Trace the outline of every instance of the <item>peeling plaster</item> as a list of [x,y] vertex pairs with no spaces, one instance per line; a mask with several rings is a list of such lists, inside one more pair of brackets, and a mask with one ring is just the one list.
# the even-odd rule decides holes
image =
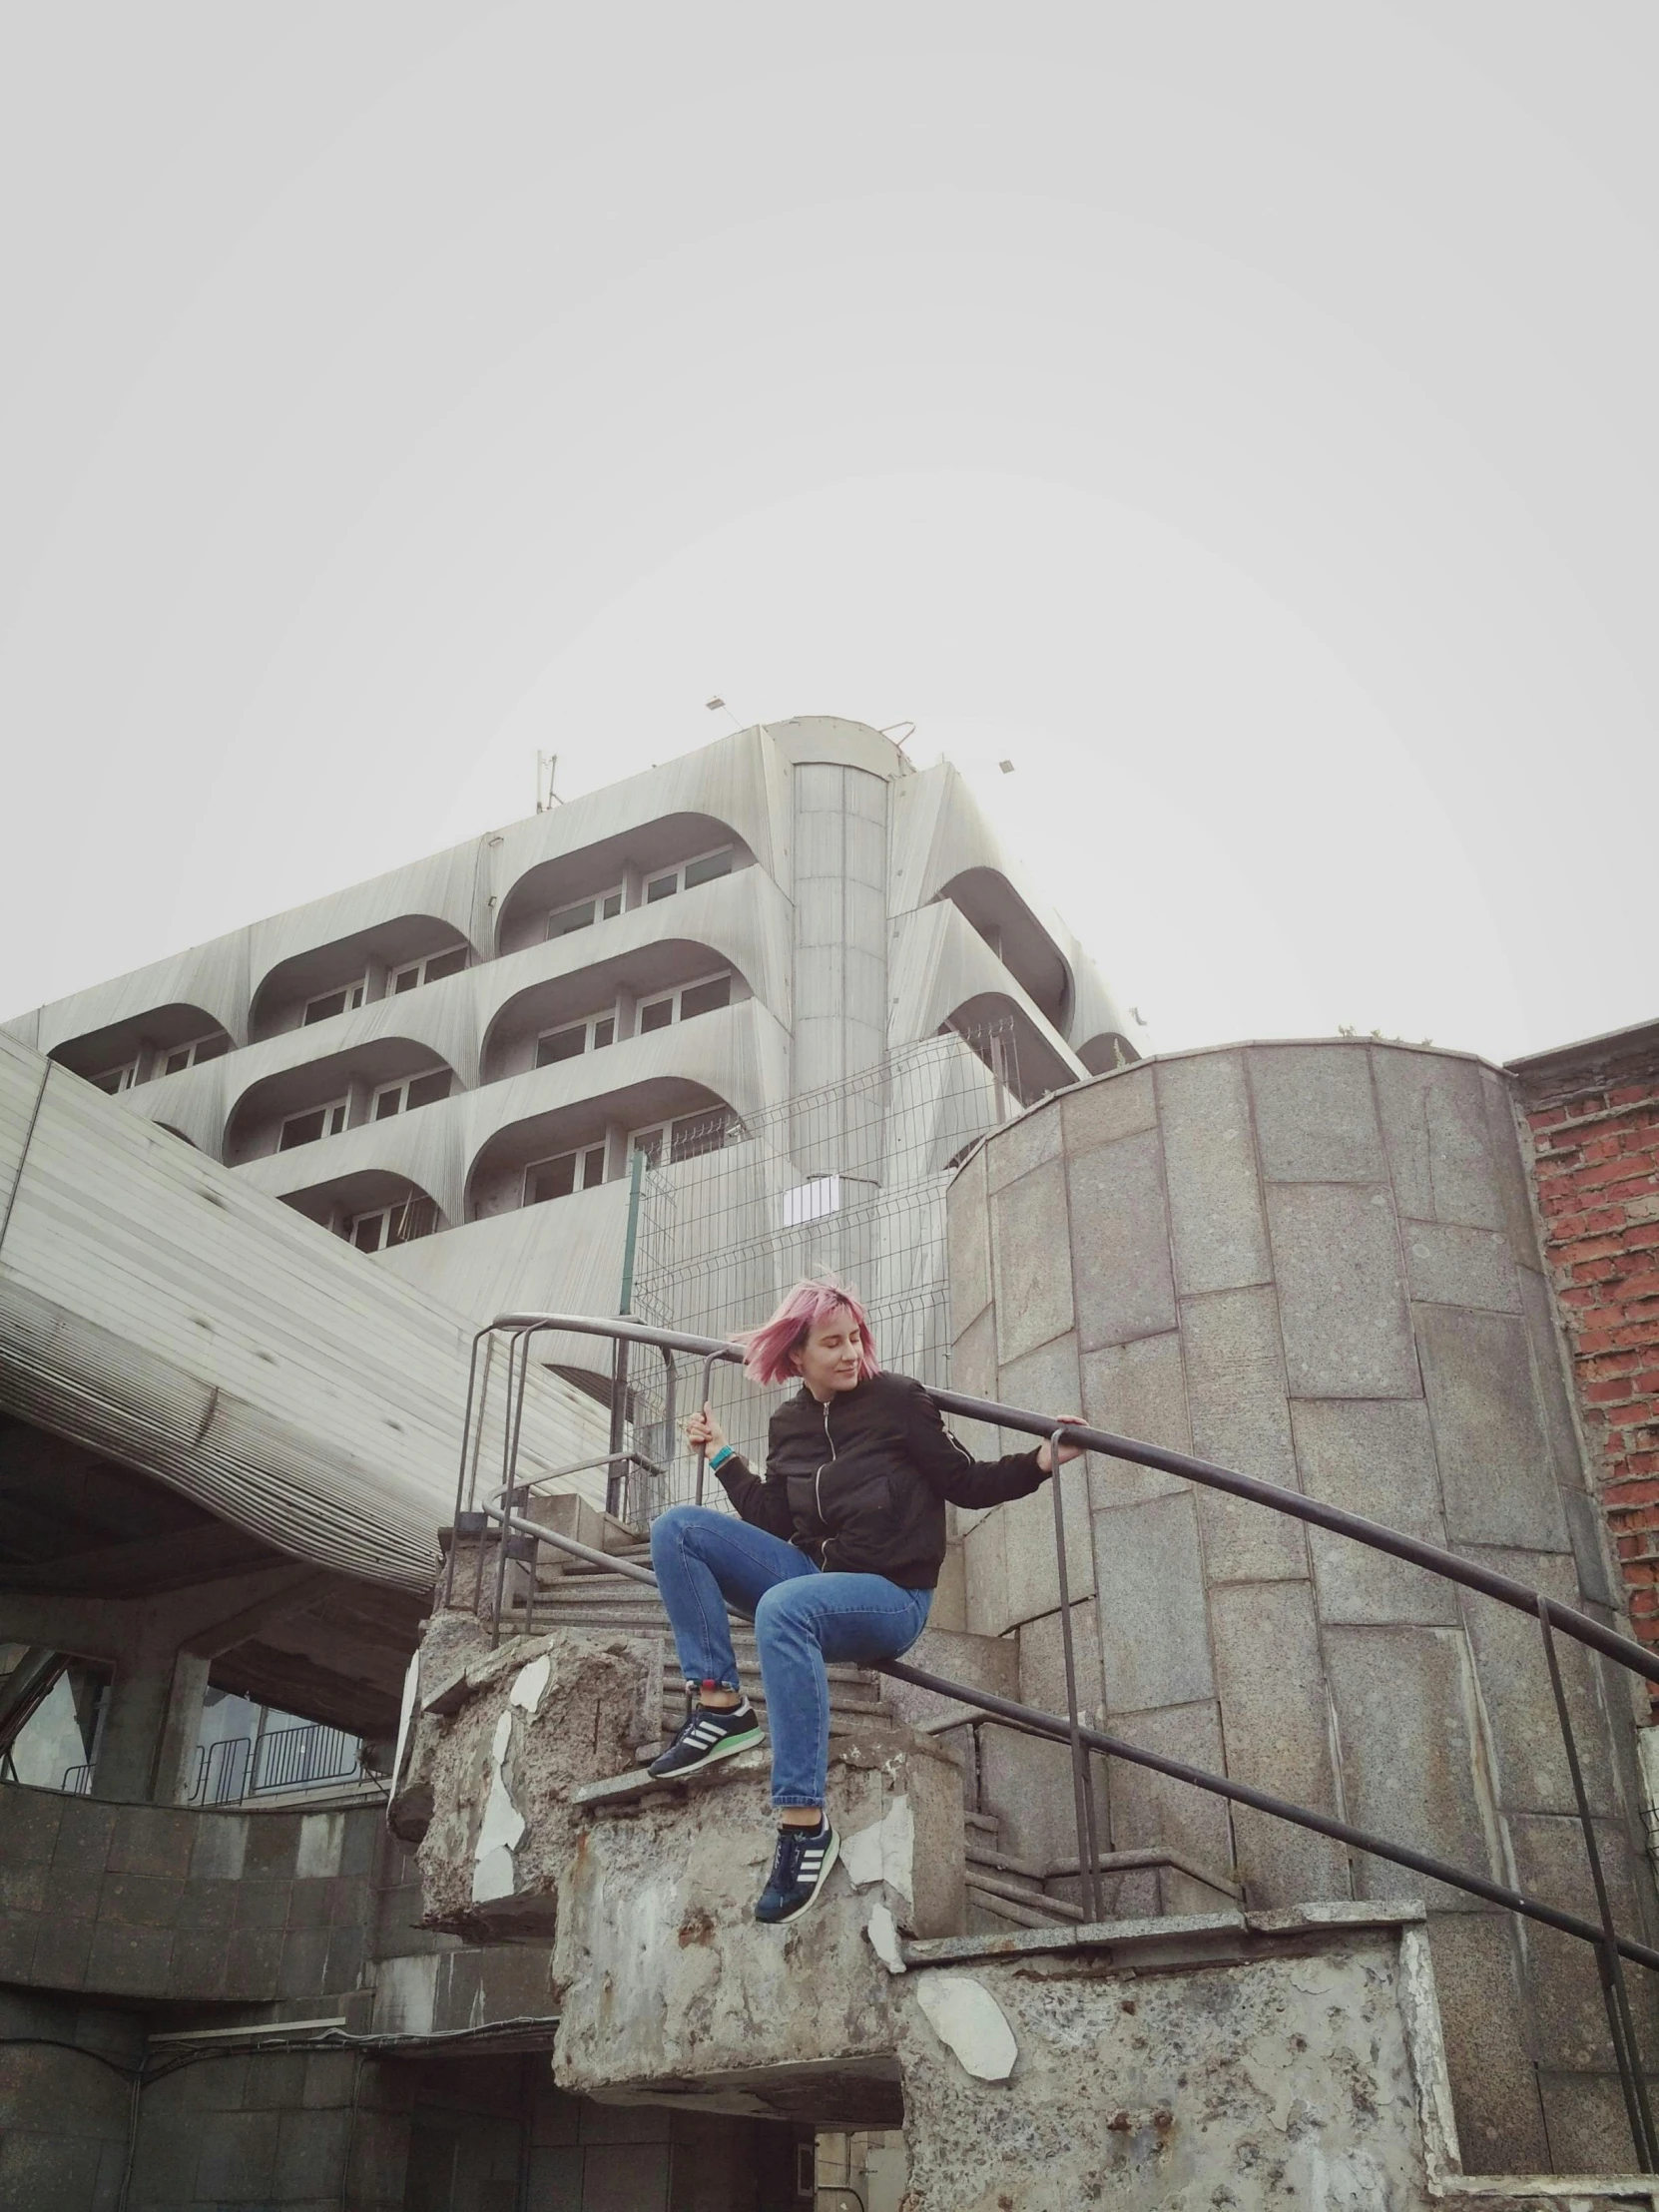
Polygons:
[[517,1676],[510,1694],[509,1703],[533,1716],[537,1712],[549,1679],[551,1662],[546,1653],[524,1667]]
[[934,2031],[967,2073],[983,2081],[1007,2080],[1018,2057],[1018,2045],[1002,2008],[984,1984],[969,1975],[928,1973],[920,1975],[914,1984],[918,2003]]
[[896,1924],[893,1917],[886,1907],[878,1903],[872,1907],[865,1930],[866,1936],[877,1955],[892,1974],[904,1973],[907,1969],[902,1953]]
[[512,1734],[513,1723],[510,1711],[502,1713],[496,1725],[491,1744],[488,1793],[475,1847],[472,1897],[476,1904],[512,1895],[514,1884],[513,1851],[524,1836],[526,1824],[514,1803],[505,1782],[504,1765]]
[[880,1821],[841,1838],[839,1856],[851,1884],[857,1889],[881,1881],[898,1893],[907,1905],[913,1901],[914,1821],[908,1793],[895,1796]]

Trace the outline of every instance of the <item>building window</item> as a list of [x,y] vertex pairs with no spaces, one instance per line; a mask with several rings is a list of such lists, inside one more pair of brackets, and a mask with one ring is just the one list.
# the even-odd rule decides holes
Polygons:
[[538,1068],[578,1057],[587,1051],[604,1049],[615,1041],[615,1016],[607,1013],[542,1034],[537,1041],[535,1064]]
[[390,994],[395,995],[441,979],[465,968],[468,950],[464,945],[451,948],[402,965],[390,972]]
[[731,1005],[732,976],[727,973],[696,984],[686,986],[681,993],[679,1018],[683,1021]]
[[282,1123],[277,1150],[283,1151],[318,1140],[325,1136],[339,1133],[345,1126],[347,1100],[340,1099],[287,1118]]
[[619,886],[595,896],[551,911],[548,916],[546,936],[552,939],[592,925],[598,919],[613,918],[622,911],[623,890]]
[[89,1078],[100,1089],[110,1095],[119,1095],[133,1087],[137,1078],[137,1059]]
[[302,1025],[309,1025],[332,1017],[346,1010],[353,1010],[362,1006],[365,989],[365,979],[360,979],[339,988],[313,998],[306,1003]]
[[531,1164],[525,1170],[524,1205],[531,1206],[598,1186],[604,1180],[605,1146],[601,1144],[560,1155],[545,1161]]
[[450,1095],[451,1073],[448,1069],[438,1069],[377,1089],[373,1097],[372,1118],[377,1121],[445,1099]]
[[653,903],[676,894],[682,888],[688,889],[730,873],[734,863],[734,847],[728,846],[692,858],[680,866],[648,878],[646,886],[646,902]]
[[230,1049],[230,1039],[222,1034],[216,1034],[169,1050],[157,1072],[161,1075],[172,1075],[225,1055]]
[[431,1201],[420,1195],[412,1195],[407,1199],[352,1217],[341,1232],[345,1240],[362,1252],[371,1253],[417,1240],[432,1233],[436,1226],[436,1211]]
[[728,875],[732,870],[734,858],[733,848],[729,846],[686,862],[683,872],[684,888],[693,888],[704,882]]
[[665,1028],[677,1019],[683,1021],[729,1006],[732,995],[732,974],[728,972],[683,986],[680,990],[639,1004],[638,1025],[641,1035]]

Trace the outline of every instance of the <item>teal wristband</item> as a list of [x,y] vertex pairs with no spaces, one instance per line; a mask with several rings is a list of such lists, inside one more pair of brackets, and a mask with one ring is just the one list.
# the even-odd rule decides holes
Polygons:
[[729,1444],[725,1444],[712,1455],[708,1462],[710,1471],[718,1473],[723,1464],[729,1459],[736,1456],[734,1448]]

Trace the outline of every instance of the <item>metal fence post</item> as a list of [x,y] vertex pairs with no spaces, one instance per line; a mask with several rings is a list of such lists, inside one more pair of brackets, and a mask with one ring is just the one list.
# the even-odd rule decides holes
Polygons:
[[1608,1893],[1567,1705],[1546,1599],[1539,1595],[1539,1622],[1550,1682],[1587,1855],[1603,1937],[1597,1956],[1613,2049],[1640,2171],[1659,2172],[1659,2148],[1613,1923]]
[[1099,1852],[1093,1796],[1091,1756],[1083,1740],[1078,1704],[1074,1647],[1071,1617],[1059,1445],[1066,1430],[1057,1427],[1050,1436],[1051,1464],[1050,1477],[1056,1544],[1062,1647],[1065,1674],[1078,1845],[1081,1904],[1090,1922],[1100,1919]]

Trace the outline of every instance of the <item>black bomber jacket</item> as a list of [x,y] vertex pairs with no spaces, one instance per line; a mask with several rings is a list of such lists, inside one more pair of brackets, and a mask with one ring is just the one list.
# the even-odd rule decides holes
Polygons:
[[979,1463],[947,1429],[925,1387],[905,1376],[882,1373],[821,1404],[804,1386],[772,1415],[764,1480],[736,1453],[722,1464],[717,1473],[742,1518],[794,1543],[827,1571],[876,1573],[904,1588],[933,1588],[946,1551],[945,1501],[976,1509],[1031,1493],[1044,1481],[1035,1449]]

